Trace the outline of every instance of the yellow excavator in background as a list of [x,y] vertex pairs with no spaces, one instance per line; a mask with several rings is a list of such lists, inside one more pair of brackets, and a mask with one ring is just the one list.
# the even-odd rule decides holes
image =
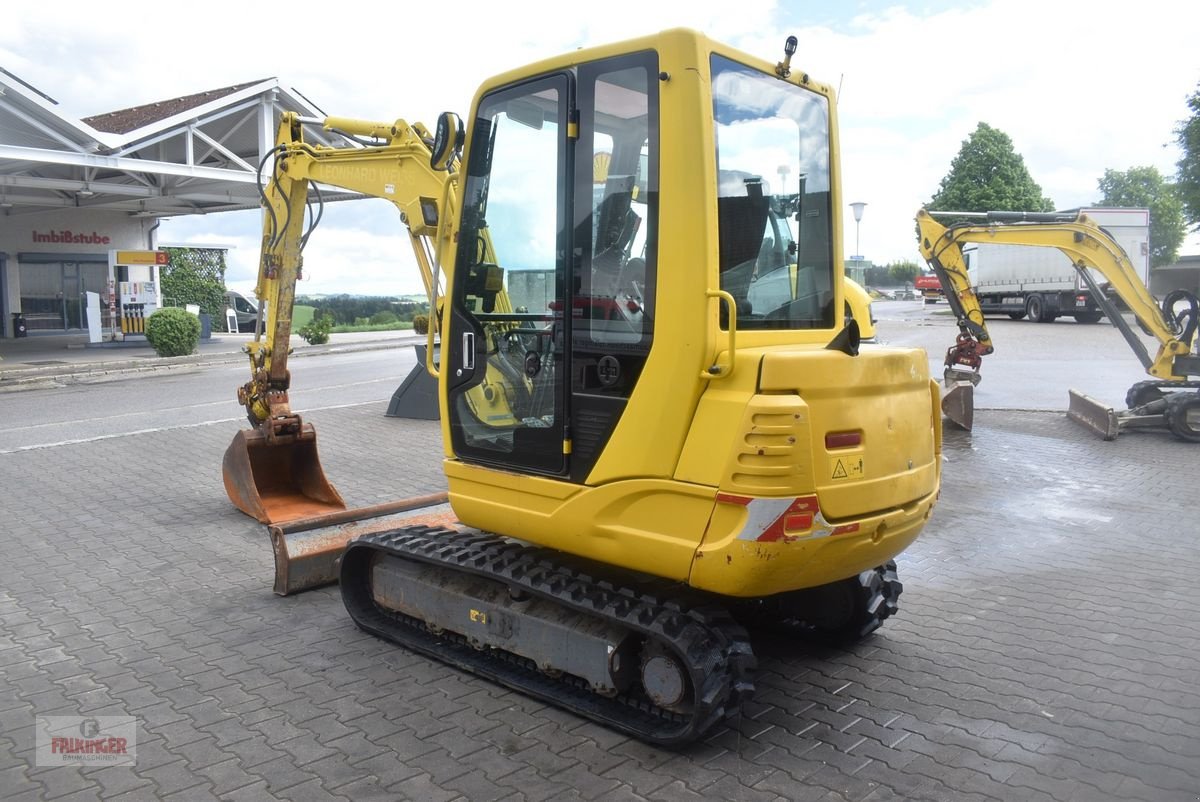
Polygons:
[[[917,537],[931,513],[940,487],[941,420],[924,350],[876,346],[859,350],[859,325],[846,317],[836,111],[832,89],[790,66],[797,40],[788,38],[784,59],[775,65],[682,29],[623,43],[574,52],[493,78],[480,87],[465,128],[453,114],[442,114],[433,134],[419,125],[283,118],[264,194],[266,214],[259,288],[267,333],[249,348],[253,378],[238,394],[255,429],[237,435],[223,463],[230,499],[249,515],[285,526],[295,517],[352,518],[320,469],[313,430],[288,406],[287,341],[293,290],[310,230],[303,220],[310,189],[319,182],[393,200],[407,225],[434,311],[425,367],[436,377],[452,525],[401,525],[339,542],[341,595],[354,622],[368,631],[653,743],[690,742],[738,710],[753,688],[754,654],[742,620],[775,621],[840,638],[864,637],[895,611],[901,588],[893,558]],[[309,124],[339,131],[358,142],[345,148],[314,147],[303,138]],[[783,220],[795,224],[795,237],[768,233]]]
[[[1200,300],[1187,290],[1172,290],[1159,305],[1147,289],[1121,246],[1085,214],[1010,212],[965,213],[920,211],[917,216],[921,252],[939,279],[959,327],[958,337],[945,356],[943,411],[954,423],[970,430],[973,419],[973,388],[979,383],[982,358],[995,350],[971,282],[961,246],[970,242],[1057,248],[1072,262],[1093,298],[1120,332],[1152,379],[1135,384],[1126,395],[1127,409],[1122,412],[1071,389],[1068,416],[1112,441],[1123,428],[1165,427],[1182,440],[1200,443],[1200,354],[1192,352],[1200,316]],[[1141,328],[1160,343],[1153,357],[1092,271],[1100,273],[1109,290],[1131,311]],[[943,227],[932,215],[960,218],[964,221]]]

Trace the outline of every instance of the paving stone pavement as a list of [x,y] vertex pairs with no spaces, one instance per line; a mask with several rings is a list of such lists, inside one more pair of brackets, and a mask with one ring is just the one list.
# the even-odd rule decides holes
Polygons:
[[[272,559],[265,530],[228,505],[218,469],[235,424],[217,424],[5,455],[0,461],[4,494],[0,546],[0,797],[10,800],[56,799],[771,800],[1195,800],[1200,797],[1200,696],[1195,448],[1156,433],[1131,433],[1110,444],[1093,439],[1057,414],[985,412],[972,435],[948,432],[943,496],[925,535],[898,561],[905,588],[900,614],[862,645],[836,650],[776,636],[759,638],[759,693],[743,716],[702,743],[677,752],[650,747],[379,641],[350,625],[335,587],[284,599],[271,595]],[[442,490],[438,425],[385,418],[371,406],[314,413],[326,469],[352,505]],[[34,715],[136,716],[137,760],[135,767],[35,768]]]

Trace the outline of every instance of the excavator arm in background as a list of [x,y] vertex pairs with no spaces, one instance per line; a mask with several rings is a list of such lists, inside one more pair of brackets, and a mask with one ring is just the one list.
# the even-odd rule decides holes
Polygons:
[[[926,209],[917,214],[921,253],[937,275],[960,328],[956,342],[946,354],[944,413],[953,421],[969,429],[973,413],[973,386],[978,384],[981,359],[994,349],[962,254],[963,243],[985,243],[1058,248],[1071,262],[1096,300],[1153,379],[1133,386],[1125,400],[1130,409],[1119,413],[1072,389],[1069,416],[1113,440],[1125,426],[1166,425],[1181,439],[1200,442],[1200,381],[1200,356],[1192,353],[1200,312],[1200,303],[1194,294],[1180,289],[1168,294],[1161,305],[1151,295],[1120,245],[1086,215],[1014,212],[938,213],[971,221],[943,227]],[[1153,356],[1090,271],[1101,273],[1108,287],[1132,313],[1143,330],[1158,341],[1158,350]]]
[[[435,168],[432,158],[436,142],[425,126],[398,121],[388,124],[337,118],[311,120],[289,112],[281,118],[276,144],[262,163],[273,161],[270,177],[262,185],[264,227],[256,292],[260,309],[254,340],[247,346],[252,378],[237,391],[253,429],[239,431],[224,455],[223,480],[230,499],[243,512],[271,525],[345,510],[345,502],[325,477],[317,452],[315,429],[290,408],[288,358],[296,284],[302,273],[302,251],[323,210],[319,184],[335,186],[393,202],[406,226],[431,307],[426,368],[432,373],[440,277],[437,269],[452,240],[450,221],[456,220],[457,170],[449,160]],[[307,144],[303,135],[305,125],[319,125],[363,144],[359,147],[334,148]],[[455,137],[458,132],[448,131],[442,137]]]

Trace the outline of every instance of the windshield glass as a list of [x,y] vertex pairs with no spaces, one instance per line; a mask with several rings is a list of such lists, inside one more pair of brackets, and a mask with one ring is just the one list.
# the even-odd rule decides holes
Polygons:
[[716,55],[712,59],[717,168],[721,287],[735,296],[738,328],[759,329],[798,328],[833,328],[835,317],[830,201],[829,116],[826,97]]

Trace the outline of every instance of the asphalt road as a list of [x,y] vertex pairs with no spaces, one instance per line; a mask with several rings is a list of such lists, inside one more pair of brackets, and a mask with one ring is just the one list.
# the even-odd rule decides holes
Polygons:
[[[5,394],[3,401],[5,413],[0,420],[0,454],[216,423],[244,420],[244,414],[236,399],[236,388],[247,380],[247,368],[242,363],[198,367],[193,370],[119,375],[81,382],[67,387]],[[291,360],[293,409],[306,412],[386,402],[415,363],[413,348],[404,347],[370,351],[329,353]]]
[[[1124,407],[1125,392],[1135,383],[1149,378],[1119,331],[1106,320],[1095,324],[1080,324],[1067,317],[1048,324],[1011,320],[1002,315],[985,319],[996,352],[984,358],[981,381],[974,392],[976,409],[1066,411],[1069,389],[1078,390],[1119,409]],[[877,340],[883,344],[926,348],[929,354],[931,376],[941,379],[946,349],[954,344],[958,329],[945,301],[926,306],[922,301],[875,301],[873,310],[877,320]],[[1152,356],[1157,350],[1157,342],[1137,331]]]

